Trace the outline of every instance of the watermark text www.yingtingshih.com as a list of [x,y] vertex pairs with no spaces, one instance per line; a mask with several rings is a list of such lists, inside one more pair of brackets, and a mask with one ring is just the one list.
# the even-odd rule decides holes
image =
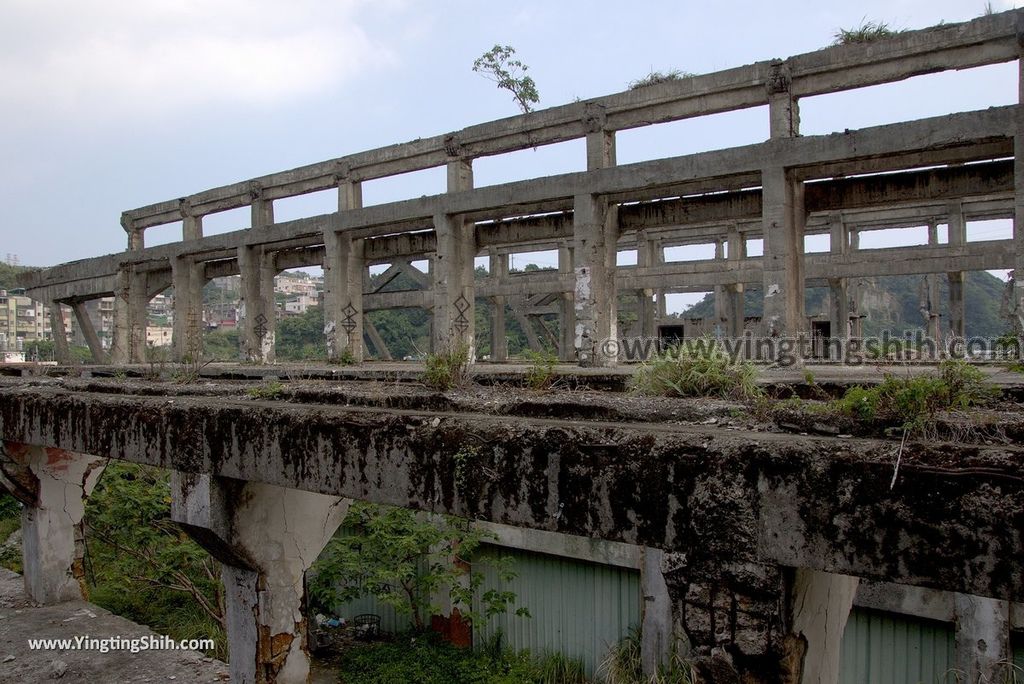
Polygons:
[[872,337],[831,338],[802,334],[791,336],[757,336],[750,334],[739,337],[703,337],[691,338],[635,337],[604,340],[601,344],[601,353],[627,361],[641,361],[659,357],[678,358],[724,354],[733,363],[745,360],[773,362],[785,366],[811,361],[856,365],[877,361],[904,362],[946,359],[1006,360],[1018,358],[1019,343],[1017,339],[974,337],[949,337],[939,341],[918,330],[896,335],[887,331]]

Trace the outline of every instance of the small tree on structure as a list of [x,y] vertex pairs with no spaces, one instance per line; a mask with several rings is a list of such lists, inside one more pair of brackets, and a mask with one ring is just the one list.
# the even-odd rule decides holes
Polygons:
[[495,45],[492,49],[475,60],[473,64],[473,70],[496,83],[500,89],[508,90],[513,96],[520,109],[525,113],[532,111],[532,106],[540,101],[534,80],[524,74],[529,68],[519,60],[513,58],[516,50],[510,46]]

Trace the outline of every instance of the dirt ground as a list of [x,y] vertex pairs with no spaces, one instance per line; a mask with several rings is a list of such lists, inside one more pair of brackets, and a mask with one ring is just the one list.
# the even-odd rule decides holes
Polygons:
[[228,680],[227,665],[195,651],[162,650],[132,653],[128,650],[102,652],[82,650],[29,651],[28,640],[38,638],[72,638],[86,635],[91,638],[119,637],[128,638],[155,635],[152,631],[84,601],[74,601],[51,606],[36,606],[25,598],[21,576],[0,568],[0,683],[51,684],[56,681],[104,684],[110,683],[205,682],[223,682]]

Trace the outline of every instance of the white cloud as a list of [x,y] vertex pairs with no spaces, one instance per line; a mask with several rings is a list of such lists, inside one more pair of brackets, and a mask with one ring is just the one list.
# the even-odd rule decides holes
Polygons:
[[5,18],[0,33],[0,108],[29,122],[40,115],[76,116],[89,119],[177,112],[221,104],[266,105],[329,88],[372,65],[395,60],[387,48],[375,43],[357,23],[357,14],[365,0],[129,0],[0,0],[0,14]]

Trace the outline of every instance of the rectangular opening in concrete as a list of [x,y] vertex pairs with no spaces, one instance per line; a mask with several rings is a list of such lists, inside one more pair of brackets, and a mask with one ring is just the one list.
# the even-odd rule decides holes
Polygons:
[[274,201],[274,214],[276,222],[281,222],[332,213],[338,211],[338,189],[329,189],[292,197],[282,198]]
[[478,272],[482,271],[486,273],[490,273],[490,258],[487,256],[479,256],[474,258],[474,269]]
[[831,249],[831,236],[827,233],[819,234],[805,235],[804,242],[804,253],[818,253],[829,252]]
[[679,262],[711,260],[715,258],[715,243],[699,244],[683,245],[667,247],[664,250],[664,260],[667,262]]
[[445,165],[362,182],[362,193],[364,206],[376,205],[426,196],[430,196],[445,193],[447,188],[447,171]]
[[746,257],[760,257],[764,255],[764,242],[763,238],[755,238],[746,240]]
[[[380,337],[380,341],[386,346],[391,358],[397,361],[423,361],[430,349],[430,315],[426,310],[416,307],[404,307],[368,312],[367,317],[375,328]],[[376,342],[371,338],[369,349],[371,357],[375,359],[386,358],[381,349],[376,348]]]
[[584,138],[491,156],[476,158],[473,163],[474,181],[475,187],[480,187],[586,170],[586,144]]
[[302,324],[288,319],[299,319],[306,321],[310,316],[318,314],[323,290],[323,281],[322,274],[312,274],[308,268],[291,268],[281,272],[274,278],[275,306],[281,322],[276,342],[278,357],[284,360],[298,360],[312,356],[326,358],[325,342],[318,334],[310,337]]
[[1013,221],[1010,219],[992,219],[988,220],[967,221],[966,226],[966,240],[969,242],[975,242],[1005,240],[1009,240],[1013,239]]
[[883,228],[877,229],[861,229],[859,235],[859,249],[880,249],[928,245],[928,226],[917,226],[915,227]]
[[558,266],[558,252],[554,250],[512,253],[509,254],[509,272],[527,272],[551,270],[557,270]]
[[149,247],[168,244],[182,241],[182,221],[176,221],[171,223],[150,227],[145,230],[145,246]]
[[[713,306],[713,293],[709,292],[674,292],[665,294],[665,306],[666,314],[686,317],[692,314],[699,314],[703,317],[705,307],[704,304],[705,300]],[[694,309],[700,303],[700,308]],[[710,314],[706,317],[710,318]]]
[[633,266],[637,265],[637,252],[636,248],[631,250],[622,250],[617,252],[616,259],[616,266]]
[[616,133],[617,162],[622,164],[691,154],[762,142],[769,137],[769,118],[767,105],[746,109],[726,112],[620,131]]
[[804,98],[800,99],[801,133],[805,135],[817,135],[945,115],[957,112],[984,110],[989,107],[1017,104],[1018,95],[1018,70],[1017,61],[959,71],[951,71],[919,76],[902,81],[835,93]]
[[204,236],[226,233],[251,228],[251,210],[250,206],[246,206],[206,215],[202,218]]

